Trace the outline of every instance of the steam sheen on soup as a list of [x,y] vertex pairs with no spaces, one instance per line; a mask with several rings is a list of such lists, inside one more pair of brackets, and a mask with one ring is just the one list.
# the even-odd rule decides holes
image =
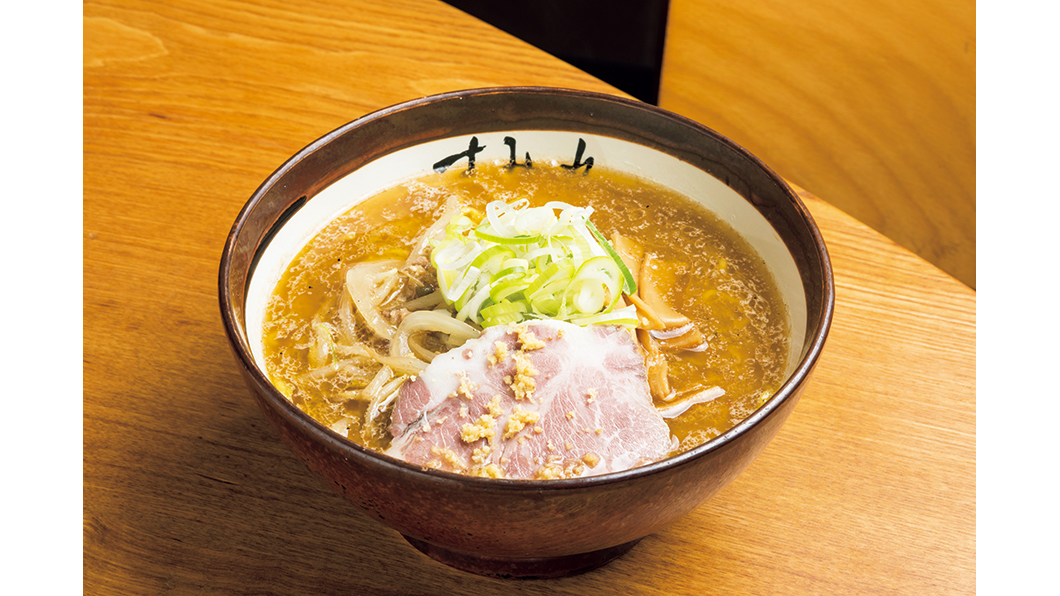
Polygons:
[[[467,171],[452,170],[399,185],[361,203],[326,226],[291,263],[267,304],[263,333],[267,371],[274,385],[298,407],[344,437],[374,450],[386,451],[394,440],[390,418],[403,387],[424,373],[429,362],[478,336],[486,323],[505,324],[517,309],[493,309],[498,318],[468,316],[470,292],[460,302],[447,300],[436,266],[440,241],[458,225],[483,226],[507,204],[526,210],[565,203],[575,215],[590,207],[589,221],[604,239],[608,259],[621,260],[622,277],[635,282],[636,293],[620,295],[607,280],[608,260],[598,256],[602,291],[583,291],[583,303],[612,305],[615,313],[636,313],[632,316],[609,315],[629,337],[643,362],[651,404],[663,418],[673,438],[667,456],[687,451],[725,432],[761,406],[782,385],[787,356],[789,323],[779,290],[761,258],[732,228],[697,203],[649,181],[600,167],[585,172],[545,166],[528,168],[485,163]],[[497,268],[534,260],[512,257],[502,238],[501,248],[476,260],[480,265],[492,254]],[[450,471],[505,476],[480,466],[438,466]],[[544,465],[535,477],[566,477],[582,473],[582,465],[551,476]],[[506,273],[508,267],[493,277],[530,283],[528,273]],[[524,288],[505,297],[517,305],[535,290]],[[561,288],[551,296],[573,299],[571,291]],[[494,303],[484,290],[484,306]],[[595,463],[591,452],[580,460]]]

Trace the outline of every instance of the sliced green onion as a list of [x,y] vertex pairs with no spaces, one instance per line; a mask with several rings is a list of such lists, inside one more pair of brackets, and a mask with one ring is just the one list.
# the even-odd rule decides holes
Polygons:
[[638,325],[636,310],[630,307],[615,309],[624,290],[629,294],[636,290],[635,280],[612,247],[589,220],[592,210],[553,201],[542,207],[530,207],[528,199],[520,199],[510,204],[495,200],[487,205],[485,219],[476,223],[465,215],[457,216],[446,228],[445,238],[432,242],[431,262],[437,270],[440,294],[457,312],[456,318],[487,326],[544,318],[555,318],[583,325],[595,324]]
[[529,286],[526,291],[528,298],[532,298],[545,290],[545,286],[551,283],[558,282],[564,284],[568,283],[573,274],[573,268],[569,263],[563,262],[552,262]]
[[585,326],[592,324],[606,324],[632,326],[638,325],[636,310],[634,306],[628,306],[608,312],[606,312],[584,317],[577,317],[570,320],[570,322],[578,325]]
[[462,273],[464,274],[456,281],[455,287],[450,286],[450,292],[445,291],[446,287],[442,285],[443,295],[448,302],[455,303],[460,302],[468,297],[469,292],[471,292],[475,283],[478,279],[477,275],[480,271],[476,267],[471,267]]
[[501,324],[517,323],[523,320],[523,315],[527,310],[526,304],[522,302],[515,302],[504,301],[483,307],[480,313],[482,320],[481,324],[485,327]]
[[530,244],[541,240],[542,235],[527,235],[505,236],[491,228],[483,226],[475,229],[474,234],[479,238],[484,240],[502,245],[509,245]]
[[630,295],[635,294],[637,290],[637,284],[631,273],[610,243],[590,221],[586,220],[586,224],[588,228],[600,243],[609,256],[613,259],[622,272],[625,282],[624,292]]
[[456,315],[456,320],[471,320],[478,324],[478,313],[484,303],[490,296],[490,288],[487,284],[483,284],[465,304]]
[[516,257],[515,253],[512,249],[505,246],[497,245],[487,248],[478,254],[470,263],[471,267],[476,267],[483,271],[494,273],[500,270],[504,263],[508,260]]
[[522,276],[502,281],[495,284],[491,284],[490,297],[494,302],[500,302],[507,299],[513,298],[515,294],[525,291],[530,285]]

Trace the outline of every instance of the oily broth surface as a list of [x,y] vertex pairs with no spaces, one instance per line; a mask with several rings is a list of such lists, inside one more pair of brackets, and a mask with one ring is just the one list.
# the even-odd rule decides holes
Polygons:
[[[328,426],[347,416],[359,419],[366,404],[340,396],[344,390],[364,387],[373,371],[347,371],[319,378],[309,377],[308,352],[313,343],[312,322],[337,323],[337,297],[342,294],[346,268],[359,261],[406,258],[417,235],[439,216],[445,197],[456,193],[467,206],[482,210],[489,201],[528,198],[533,207],[555,200],[595,209],[591,219],[606,237],[615,231],[642,242],[646,252],[656,254],[665,281],[667,302],[694,322],[707,340],[707,348],[700,352],[667,353],[671,386],[678,392],[674,402],[698,390],[720,385],[726,395],[707,403],[696,405],[677,418],[666,420],[680,442],[680,451],[691,449],[725,432],[757,409],[782,384],[788,349],[789,326],[779,291],[761,259],[733,229],[700,205],[655,184],[617,172],[594,167],[588,174],[551,167],[517,168],[481,164],[470,173],[452,170],[393,188],[362,203],[332,222],[305,247],[282,277],[266,309],[264,328],[265,355],[270,379],[302,409]],[[387,439],[363,439],[356,423],[349,428],[349,438],[377,450],[386,449]]]

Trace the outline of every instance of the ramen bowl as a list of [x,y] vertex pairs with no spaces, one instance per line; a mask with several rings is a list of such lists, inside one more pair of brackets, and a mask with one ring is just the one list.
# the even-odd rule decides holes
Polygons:
[[[585,572],[624,554],[641,539],[692,511],[747,468],[772,439],[794,408],[824,345],[832,316],[834,287],[826,248],[809,212],[783,180],[747,151],[703,125],[644,103],[606,95],[552,88],[496,88],[454,92],[408,101],[359,118],[313,141],[268,177],[243,207],[228,236],[219,271],[219,299],[226,333],[248,388],[281,438],[318,477],[377,520],[402,534],[412,546],[440,562],[473,573],[504,578],[550,578]],[[746,239],[762,257],[776,281],[788,311],[791,331],[789,361],[783,385],[749,417],[714,439],[679,455],[624,471],[588,477],[536,481],[476,478],[420,467],[365,448],[338,435],[300,410],[270,382],[264,363],[261,329],[265,304],[288,263],[325,224],[359,202],[403,182],[449,168],[472,168],[488,159],[526,165],[532,155],[534,164],[576,169],[602,166],[650,179],[705,205]]]

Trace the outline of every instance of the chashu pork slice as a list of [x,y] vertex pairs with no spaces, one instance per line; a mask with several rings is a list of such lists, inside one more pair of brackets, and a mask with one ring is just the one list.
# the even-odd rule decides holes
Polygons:
[[651,401],[643,356],[629,331],[613,326],[581,327],[556,320],[487,328],[479,338],[438,357],[419,376],[402,386],[392,414],[390,431],[394,438],[386,454],[418,465],[464,474],[515,479],[553,479],[595,475],[623,470],[664,458],[674,446],[669,429]]

